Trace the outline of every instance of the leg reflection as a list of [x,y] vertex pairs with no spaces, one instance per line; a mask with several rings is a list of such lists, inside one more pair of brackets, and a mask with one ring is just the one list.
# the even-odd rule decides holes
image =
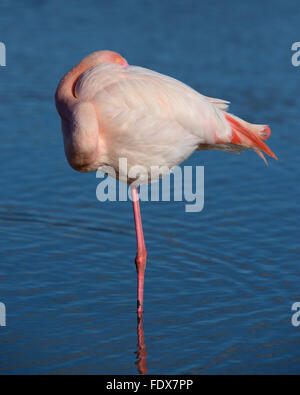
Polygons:
[[143,375],[147,374],[147,366],[146,355],[147,357],[146,347],[144,339],[143,320],[143,313],[138,311],[137,316],[137,332],[138,344],[137,342],[138,349],[136,352],[138,361],[136,363],[137,367],[138,365],[138,370],[141,375]]

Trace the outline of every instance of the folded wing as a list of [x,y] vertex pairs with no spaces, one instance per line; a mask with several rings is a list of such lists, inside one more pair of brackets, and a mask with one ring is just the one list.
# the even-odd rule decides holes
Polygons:
[[110,155],[130,157],[132,151],[140,153],[140,158],[135,157],[135,162],[142,162],[151,158],[152,163],[162,163],[162,157],[166,158],[163,163],[170,165],[176,165],[185,159],[201,144],[214,144],[217,136],[223,140],[230,139],[231,133],[222,113],[218,107],[224,108],[226,102],[216,99],[207,98],[176,79],[136,66],[130,66],[125,68],[115,64],[107,64],[97,66],[85,72],[78,81],[75,88],[75,97],[85,100],[93,100],[97,109],[102,131],[110,151]]

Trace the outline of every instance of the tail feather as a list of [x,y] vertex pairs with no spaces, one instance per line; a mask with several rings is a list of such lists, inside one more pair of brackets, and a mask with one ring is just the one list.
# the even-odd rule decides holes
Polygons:
[[264,142],[271,134],[270,128],[266,125],[256,125],[248,123],[244,121],[239,118],[232,115],[224,112],[224,116],[231,127],[232,133],[231,143],[240,146],[247,148],[252,149],[267,163],[267,162],[263,154],[264,151],[268,155],[276,159],[278,158]]

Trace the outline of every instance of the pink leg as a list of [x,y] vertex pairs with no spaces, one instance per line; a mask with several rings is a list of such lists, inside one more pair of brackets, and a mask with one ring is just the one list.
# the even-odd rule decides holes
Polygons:
[[139,202],[139,197],[137,188],[133,187],[131,190],[132,196],[134,215],[136,232],[137,244],[137,253],[135,261],[136,265],[137,273],[138,286],[137,301],[137,305],[138,313],[143,312],[143,302],[144,280],[144,274],[146,265],[146,261],[147,253],[144,240],[142,224],[140,209]]

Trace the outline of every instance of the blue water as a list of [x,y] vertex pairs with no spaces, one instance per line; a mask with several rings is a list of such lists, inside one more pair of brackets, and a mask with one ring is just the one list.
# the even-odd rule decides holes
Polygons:
[[[0,302],[5,303],[7,311],[7,327],[0,327],[0,373],[53,373],[135,374],[146,365],[150,374],[253,373],[300,373],[300,327],[291,326],[291,304],[300,300],[299,223],[300,69],[291,65],[291,44],[299,39],[300,8],[297,1],[145,1],[6,1],[0,4],[0,40],[7,45],[7,67],[0,67],[1,178],[0,211]],[[145,339],[142,361],[137,366],[136,277],[134,261],[136,244],[131,202],[100,203],[94,194],[99,181],[94,174],[78,174],[69,167],[64,156],[59,118],[55,109],[53,97],[58,81],[66,71],[88,53],[105,48],[120,52],[130,63],[150,68],[182,80],[206,95],[231,100],[231,111],[253,123],[269,123],[273,132],[268,144],[279,158],[278,162],[271,159],[269,168],[252,152],[235,155],[215,151],[195,153],[185,164],[205,166],[205,207],[201,213],[185,213],[185,202],[141,203],[148,257],[145,284],[145,309],[143,326]]]

